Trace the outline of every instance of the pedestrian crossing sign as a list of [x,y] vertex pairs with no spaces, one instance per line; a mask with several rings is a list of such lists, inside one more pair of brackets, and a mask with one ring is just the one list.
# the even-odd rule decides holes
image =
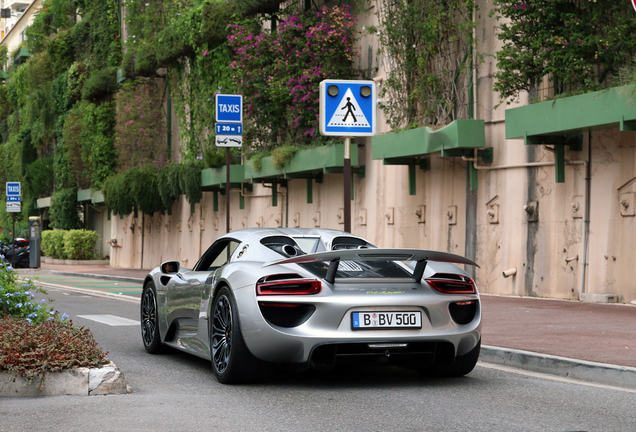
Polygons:
[[376,93],[374,81],[354,80],[323,80],[320,84],[320,133],[325,136],[341,136],[345,137],[366,136],[371,136],[375,134],[376,116]]

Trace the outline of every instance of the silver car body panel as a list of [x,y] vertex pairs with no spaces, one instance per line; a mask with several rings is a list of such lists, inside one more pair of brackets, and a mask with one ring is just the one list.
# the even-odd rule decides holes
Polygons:
[[[439,273],[449,273],[468,277],[467,272],[451,263],[476,264],[464,257],[443,252],[409,249],[379,249],[368,243],[365,249],[331,250],[334,239],[342,237],[365,240],[345,232],[322,229],[264,228],[239,230],[220,237],[212,246],[231,240],[238,244],[227,263],[218,268],[199,271],[181,268],[177,274],[163,274],[158,266],[150,272],[145,281],[153,280],[157,292],[160,340],[171,346],[206,359],[210,357],[209,317],[215,292],[221,286],[228,286],[233,291],[238,310],[242,336],[251,353],[262,360],[279,363],[307,363],[313,349],[320,345],[339,343],[362,343],[401,341],[406,342],[449,342],[454,346],[456,355],[463,355],[475,347],[481,337],[481,306],[479,301],[474,319],[469,324],[459,325],[452,320],[449,313],[449,304],[464,301],[479,300],[479,294],[443,294],[433,289],[425,280]],[[407,278],[380,279],[336,278],[333,283],[326,282],[300,265],[304,262],[327,261],[338,259],[344,262],[361,260],[386,259],[386,255],[407,256],[414,261],[428,260],[422,279],[418,281]],[[357,311],[422,311],[422,329],[374,330],[351,330],[351,314]],[[321,279],[322,292],[312,295],[292,295],[258,296],[256,292],[256,282],[263,277],[281,273],[292,273],[308,279]],[[301,325],[289,328],[272,325],[263,317],[258,302],[309,304],[315,306],[315,312]],[[262,239],[272,236],[316,240],[314,253],[287,258],[261,243]],[[409,262],[399,264],[412,270],[415,265]]]

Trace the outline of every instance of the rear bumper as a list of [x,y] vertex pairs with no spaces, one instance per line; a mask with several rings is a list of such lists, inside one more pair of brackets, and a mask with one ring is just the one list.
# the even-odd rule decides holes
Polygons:
[[[452,296],[437,295],[401,296],[372,296],[351,298],[338,296],[292,298],[276,297],[277,302],[309,303],[315,306],[315,310],[310,317],[299,326],[288,328],[275,326],[265,320],[258,305],[258,300],[249,288],[234,291],[239,308],[242,335],[248,348],[256,357],[268,362],[285,363],[332,362],[334,358],[339,362],[353,361],[363,363],[367,362],[392,363],[410,362],[419,364],[431,361],[440,353],[440,347],[452,357],[465,354],[474,348],[481,338],[481,309],[478,295]],[[422,311],[422,329],[375,330],[351,330],[351,312],[370,310],[385,311]],[[478,304],[474,317],[468,324],[458,324],[451,319],[448,305],[463,300],[476,300]],[[370,348],[369,343],[374,345],[400,343],[406,347]]]

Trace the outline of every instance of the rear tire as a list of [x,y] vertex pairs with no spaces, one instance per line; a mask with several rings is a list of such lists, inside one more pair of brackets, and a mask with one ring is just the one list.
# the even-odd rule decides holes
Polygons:
[[253,356],[248,350],[242,337],[238,315],[238,310],[233,296],[229,288],[224,285],[215,296],[211,312],[210,347],[211,360],[216,379],[221,383],[225,384],[248,383],[263,377],[268,367],[266,363]]
[[164,352],[166,347],[161,341],[159,331],[159,324],[156,291],[154,282],[150,281],[144,287],[142,295],[140,311],[141,317],[141,331],[144,347],[148,353],[157,354]]
[[479,340],[476,346],[469,352],[461,356],[457,356],[451,364],[441,365],[434,365],[430,367],[421,368],[416,371],[422,376],[429,377],[460,377],[468,374],[473,370],[479,358],[481,342],[481,340]]

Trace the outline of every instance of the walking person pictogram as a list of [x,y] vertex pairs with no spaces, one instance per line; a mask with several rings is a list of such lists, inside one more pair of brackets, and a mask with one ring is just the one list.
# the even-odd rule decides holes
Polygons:
[[356,110],[355,106],[350,101],[350,97],[347,97],[347,103],[340,109],[342,110],[347,109],[346,115],[345,116],[342,122],[346,121],[346,120],[350,113],[352,117],[354,122],[357,122],[356,116],[354,115],[353,110]]

